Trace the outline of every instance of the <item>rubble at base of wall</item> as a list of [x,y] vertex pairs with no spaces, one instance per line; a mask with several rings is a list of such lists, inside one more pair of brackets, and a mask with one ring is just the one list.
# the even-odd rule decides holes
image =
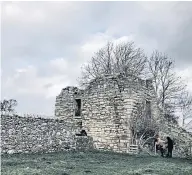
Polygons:
[[93,141],[92,137],[86,136],[75,136],[76,150],[81,151],[89,151],[94,150]]
[[47,119],[37,118],[28,118],[17,116],[7,116],[1,115],[1,154],[27,153],[45,153],[65,151],[82,150],[90,150],[92,147],[92,137],[76,137],[75,134],[74,128],[72,124],[64,121],[64,120]]

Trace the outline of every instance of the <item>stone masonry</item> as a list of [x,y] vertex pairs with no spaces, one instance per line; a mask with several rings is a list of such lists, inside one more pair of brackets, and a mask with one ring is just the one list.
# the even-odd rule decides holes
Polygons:
[[75,87],[67,87],[63,89],[60,94],[56,97],[55,112],[55,117],[61,118],[74,124],[77,133],[84,128],[88,135],[93,138],[93,144],[95,149],[100,149],[111,150],[117,152],[127,152],[128,148],[131,143],[132,135],[129,126],[130,117],[134,114],[137,109],[138,104],[145,104],[148,106],[151,117],[158,117],[159,113],[158,108],[156,103],[156,99],[151,80],[141,80],[140,78],[132,76],[125,77],[120,74],[114,76],[109,75],[95,79],[83,90],[81,90]]
[[57,119],[31,118],[27,117],[1,115],[1,153],[6,153],[10,154],[15,153],[24,153],[47,152],[63,151],[78,150],[85,150],[92,149],[92,139],[89,137],[79,137],[75,136],[75,131],[72,123],[69,121]]

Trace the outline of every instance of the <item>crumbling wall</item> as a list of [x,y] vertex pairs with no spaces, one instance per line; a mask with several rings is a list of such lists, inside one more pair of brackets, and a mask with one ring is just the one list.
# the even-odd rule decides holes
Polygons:
[[81,150],[81,149],[85,150],[93,148],[92,147],[91,137],[84,137],[82,138],[75,136],[75,133],[73,123],[63,120],[36,118],[28,118],[16,116],[9,116],[1,115],[1,153],[24,153],[47,152],[64,151],[73,150]]
[[82,96],[83,91],[78,89],[79,88],[73,87],[67,87],[63,89],[62,89],[61,93],[56,97],[55,110],[55,116],[66,121],[71,123],[72,124],[73,124],[75,132],[78,133],[82,128],[82,123],[81,116],[75,116],[75,99],[83,97]]
[[[97,78],[90,83],[84,91],[78,89],[74,87],[70,87],[69,90],[63,89],[60,95],[57,97],[56,110],[57,117],[64,118],[75,123],[77,119],[74,115],[75,111],[73,104],[74,104],[76,98],[81,98],[82,102],[81,116],[78,121],[82,122],[81,128],[85,129],[88,135],[93,138],[94,146],[97,149],[103,149],[112,150],[118,152],[127,152],[129,146],[131,142],[132,137],[130,127],[130,117],[134,115],[135,111],[139,103],[146,103],[146,101],[150,101],[151,115],[156,118],[158,114],[158,108],[156,104],[156,100],[152,86],[152,82],[143,80],[131,75],[127,77],[125,77],[119,74],[115,76],[106,75],[106,76]],[[67,114],[66,111],[71,111]]]
[[[154,98],[152,88],[149,84],[146,88],[146,82],[138,78],[132,76],[126,77],[126,78],[120,75],[115,76],[117,77],[112,76],[104,77],[99,78],[91,82],[90,84],[84,92],[84,97],[82,113],[83,122],[83,126],[87,131],[90,136],[93,137],[94,144],[97,149],[109,149],[118,152],[127,152],[129,146],[131,142],[130,118],[133,114],[137,104],[145,102],[147,100],[151,101],[151,109],[153,108],[154,102]],[[151,115],[155,115],[155,111],[151,110],[151,114]]]

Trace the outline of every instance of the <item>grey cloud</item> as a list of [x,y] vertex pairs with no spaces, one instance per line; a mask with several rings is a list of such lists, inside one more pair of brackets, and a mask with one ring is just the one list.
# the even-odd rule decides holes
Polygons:
[[180,31],[170,43],[170,47],[168,48],[168,52],[169,52],[178,60],[176,60],[178,63],[178,67],[179,65],[182,66],[183,64],[183,67],[189,65],[187,64],[192,64],[192,31],[192,18],[191,18],[182,26]]
[[49,84],[45,84],[44,87],[45,88],[49,88],[53,86],[53,84],[51,83],[47,83]]
[[[19,6],[24,13],[18,17],[9,17],[5,15],[5,9],[2,8],[2,29],[1,33],[2,55],[2,67],[4,71],[2,81],[5,82],[9,76],[13,76],[15,69],[19,68],[23,68],[29,65],[33,65],[38,67],[37,75],[41,77],[48,77],[59,72],[49,68],[49,63],[50,59],[60,58],[65,58],[69,64],[68,68],[60,74],[67,75],[72,85],[74,85],[79,75],[78,72],[83,59],[79,54],[80,47],[86,42],[89,36],[99,32],[104,33],[109,30],[109,35],[116,37],[128,36],[133,35],[137,45],[141,44],[144,49],[149,53],[154,49],[166,52],[176,59],[177,66],[188,64],[192,64],[192,52],[191,48],[192,42],[192,2],[17,2],[4,2],[3,7],[7,4],[14,4]],[[13,88],[10,94],[7,89],[2,89],[3,96],[10,95],[20,100],[20,105],[22,109],[28,109],[32,111],[30,103],[37,103],[33,110],[38,111],[50,111],[49,106],[51,109],[54,103],[54,98],[48,100],[43,97],[28,95],[17,96]],[[45,85],[45,89],[55,85],[50,83]],[[45,104],[41,109],[37,104]],[[35,13],[40,17],[35,19]],[[60,80],[65,81],[65,78]]]
[[156,18],[158,19],[149,20],[142,24],[143,27],[141,29],[141,35],[145,35],[149,38],[155,39],[158,45],[157,49],[166,53],[172,57],[176,60],[176,66],[179,67],[183,67],[187,65],[185,64],[192,64],[192,60],[191,58],[192,54],[192,50],[190,49],[192,45],[192,3],[190,2],[178,2],[173,5],[168,10],[164,12],[162,10],[162,17]]
[[[75,47],[79,47],[89,34],[93,34],[99,31],[105,31],[108,29],[115,27],[115,34],[118,36],[134,34],[138,37],[138,42],[145,42],[148,46],[148,40],[152,39],[157,41],[159,49],[163,51],[169,51],[169,47],[172,47],[172,42],[178,35],[181,32],[177,24],[178,17],[183,18],[190,14],[190,9],[191,3],[181,3],[177,3],[173,2],[168,4],[164,4],[166,8],[151,12],[144,9],[140,3],[132,2],[115,2],[111,3],[107,2],[84,2],[72,3],[66,14],[65,3],[52,3],[54,2],[47,3],[43,2],[39,3],[29,2],[27,3],[20,3],[21,7],[25,8],[32,13],[35,9],[39,9],[47,15],[48,15],[42,23],[25,23],[21,21],[17,21],[17,23],[4,22],[2,26],[2,58],[12,59],[14,57],[18,57],[22,58],[29,57],[35,61],[39,61],[56,57],[61,57],[64,55],[73,55]],[[171,30],[178,30],[176,34],[172,34]],[[192,21],[188,20],[184,25],[188,24]],[[184,35],[189,35],[189,31],[184,33]],[[185,8],[189,9],[186,11],[177,9],[185,9]],[[173,18],[168,17],[172,14]],[[169,4],[176,4],[174,6]],[[3,20],[5,18],[2,14]]]
[[[77,8],[71,9],[65,9],[65,4],[61,3],[60,9],[57,9],[58,5],[57,3],[44,3],[45,7],[41,2],[41,6],[38,8],[43,11],[45,8],[45,17],[47,14],[47,18],[40,23],[31,22],[16,21],[16,23],[5,22],[6,15],[2,14],[3,21],[2,30],[2,57],[5,58],[20,57],[24,57],[29,56],[33,58],[40,58],[38,57],[51,58],[57,56],[61,56],[64,54],[68,54],[73,51],[73,46],[78,44],[86,37],[87,33],[94,32],[98,31],[104,23],[98,14],[100,14],[100,7],[101,7],[102,15],[104,11],[102,6],[98,6],[98,4],[92,3],[84,4],[86,3],[79,3],[80,6],[75,10]],[[25,14],[32,13],[36,10],[35,6],[30,5],[35,3],[30,2],[22,8],[34,9]],[[70,13],[65,13],[65,10],[66,10]],[[52,15],[48,14],[51,13]]]

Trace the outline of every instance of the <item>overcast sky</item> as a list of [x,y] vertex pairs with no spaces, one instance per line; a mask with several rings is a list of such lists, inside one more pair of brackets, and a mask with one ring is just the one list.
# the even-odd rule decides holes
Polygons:
[[17,112],[24,112],[50,115],[54,115],[54,109],[55,97],[60,93],[61,89],[69,85],[77,85],[77,79],[80,75],[82,64],[86,63],[91,57],[91,55],[110,40],[115,42],[124,41],[134,41],[138,47],[142,47],[148,55],[155,49],[166,53],[176,60],[176,65],[177,73],[185,78],[188,88],[192,93],[192,2],[18,2],[3,2],[1,9],[1,82],[2,98],[13,98],[17,100],[19,104],[17,108]]

